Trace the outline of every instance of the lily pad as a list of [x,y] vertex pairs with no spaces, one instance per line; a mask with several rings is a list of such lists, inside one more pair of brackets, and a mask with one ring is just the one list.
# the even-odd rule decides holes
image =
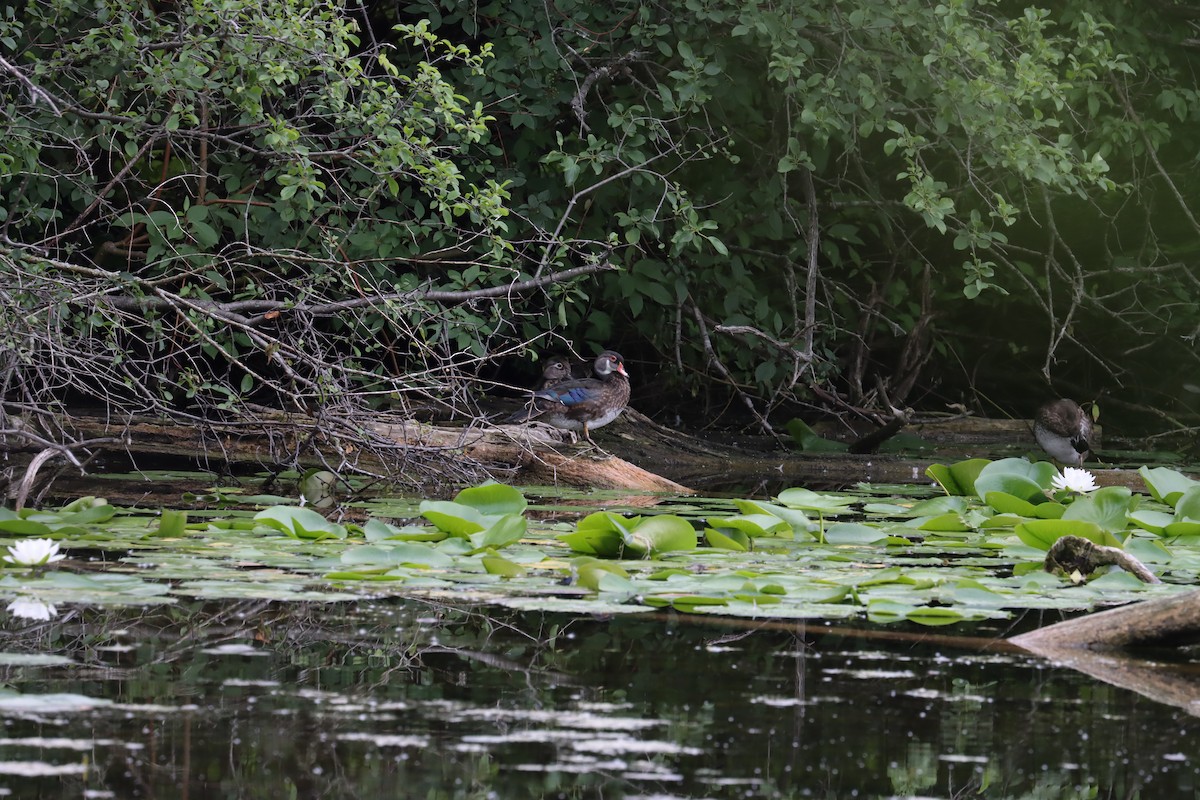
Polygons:
[[779,502],[789,508],[818,512],[825,514],[836,514],[844,512],[859,499],[842,495],[820,494],[804,488],[795,487],[781,491],[778,497]]
[[1092,521],[1065,520],[1030,520],[1015,526],[1015,532],[1023,543],[1041,550],[1048,550],[1060,537],[1069,535],[1084,538],[1096,544],[1119,547],[1123,544],[1113,534]]
[[941,485],[948,495],[957,496],[970,496],[976,494],[975,480],[984,467],[991,463],[989,460],[976,458],[958,462],[948,465],[935,464],[926,469],[926,475]]
[[979,473],[974,482],[975,493],[981,498],[986,498],[989,492],[1001,492],[1031,502],[1044,500],[1046,491],[1050,488],[1052,479],[1059,473],[1054,466],[1047,462],[1030,462],[1022,458],[1008,458],[988,463]]
[[255,521],[278,530],[293,538],[311,540],[330,538],[345,539],[348,533],[344,526],[329,521],[319,513],[311,509],[291,506],[272,506],[257,513],[254,517]]
[[1164,467],[1152,467],[1143,466],[1138,470],[1154,499],[1174,507],[1181,496],[1190,489],[1200,486],[1200,483],[1175,470]]

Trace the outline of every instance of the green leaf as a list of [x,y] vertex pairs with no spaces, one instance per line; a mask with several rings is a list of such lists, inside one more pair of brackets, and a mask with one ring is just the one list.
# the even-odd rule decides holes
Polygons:
[[1077,498],[1067,507],[1062,517],[1063,520],[1080,520],[1094,523],[1104,530],[1113,533],[1124,530],[1127,524],[1127,516],[1130,506],[1132,493],[1128,488],[1121,486],[1110,486],[1096,490],[1089,495]]
[[845,512],[850,505],[858,502],[857,498],[837,495],[820,494],[803,488],[790,488],[781,492],[778,497],[779,502],[788,507],[831,514]]
[[984,502],[998,513],[1005,514],[1013,514],[1031,518],[1037,516],[1037,508],[1034,504],[1008,493],[999,491],[989,491],[984,498]]
[[646,519],[631,530],[624,538],[626,550],[636,556],[649,557],[668,552],[690,550],[697,548],[697,537],[695,529],[690,522],[677,516],[669,515],[661,515]]
[[281,531],[290,537],[302,539],[344,538],[348,535],[345,527],[339,524],[330,522],[317,512],[311,509],[291,506],[273,506],[257,513],[252,519],[258,522]]
[[466,538],[473,534],[488,528],[492,522],[475,507],[451,501],[427,501],[421,501],[418,511],[421,515],[441,530],[459,537]]
[[162,509],[157,533],[158,536],[176,538],[185,535],[188,517],[187,512],[180,510]]
[[968,496],[976,494],[974,482],[981,470],[991,462],[986,459],[979,458],[958,462],[948,466],[939,464],[935,464],[926,469],[926,475],[937,482],[950,496]]
[[[632,584],[629,580],[629,574],[621,567],[614,563],[593,558],[581,558],[571,561],[571,569],[577,584],[593,591],[620,591],[624,588],[632,591]],[[621,579],[624,583],[614,583],[613,578]]]
[[975,493],[982,499],[990,492],[1002,492],[1027,501],[1042,501],[1046,499],[1045,494],[1051,485],[1051,481],[1059,472],[1050,462],[1032,462],[1019,458],[1007,458],[987,464],[979,473],[974,482]]
[[1137,509],[1128,515],[1129,520],[1144,530],[1157,534],[1162,534],[1165,528],[1174,521],[1174,516],[1170,513],[1145,509]]
[[858,523],[838,523],[828,527],[825,531],[823,537],[824,542],[833,545],[871,545],[881,543],[888,538],[887,533],[881,529]]
[[804,533],[814,529],[815,525],[801,510],[793,509],[764,501],[734,499],[732,503],[744,514],[750,515],[759,514],[765,514],[777,517],[787,523],[794,533]]
[[749,514],[725,517],[708,517],[706,521],[713,528],[724,530],[734,530],[739,531],[750,537],[758,537],[769,536],[783,532],[792,533],[792,526],[784,520],[769,514]]
[[1048,550],[1060,538],[1068,535],[1081,537],[1100,545],[1121,547],[1121,542],[1094,522],[1078,520],[1029,520],[1016,526],[1014,531],[1023,543],[1041,550]]
[[526,568],[516,563],[502,557],[494,555],[484,555],[481,560],[486,571],[490,574],[498,575],[504,578],[514,578],[524,576],[527,572]]
[[749,551],[751,547],[751,538],[741,531],[732,529],[724,531],[708,527],[705,532],[706,541],[711,548],[742,552]]
[[1182,495],[1189,490],[1200,485],[1200,483],[1175,470],[1164,467],[1151,468],[1144,465],[1138,470],[1152,496],[1159,501],[1174,507]]
[[524,512],[527,506],[527,501],[523,494],[515,488],[501,483],[486,483],[480,486],[463,489],[455,497],[455,502],[473,508],[483,515],[498,515],[520,514]]
[[13,534],[23,536],[47,536],[53,532],[49,526],[37,521],[18,519],[10,519],[6,520],[0,520],[0,533]]
[[849,446],[845,443],[827,439],[817,434],[813,429],[800,419],[794,418],[786,424],[787,429],[799,449],[806,452],[846,452]]
[[1185,491],[1178,499],[1175,505],[1175,516],[1178,521],[1189,521],[1200,522],[1200,484]]
[[524,517],[516,513],[510,513],[501,517],[486,530],[471,535],[470,540],[473,546],[478,550],[489,548],[501,548],[519,540],[526,534],[527,522]]

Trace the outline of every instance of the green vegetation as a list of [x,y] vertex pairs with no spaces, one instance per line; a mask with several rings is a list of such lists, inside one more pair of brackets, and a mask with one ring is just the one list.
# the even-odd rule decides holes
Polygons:
[[[425,597],[447,603],[610,614],[670,607],[683,611],[764,618],[907,620],[934,625],[1007,616],[1017,609],[1080,609],[1190,589],[1200,577],[1200,483],[1168,469],[1142,470],[1149,495],[1114,486],[1084,492],[1054,487],[1059,474],[1048,464],[1008,459],[929,470],[932,474],[977,472],[964,493],[930,497],[916,486],[901,495],[864,486],[853,492],[820,494],[792,487],[774,501],[678,499],[631,517],[612,507],[581,516],[577,506],[530,505],[519,490],[495,482],[463,490],[451,501],[360,503],[365,521],[334,523],[308,508],[282,504],[283,497],[258,496],[262,511],[190,511],[178,534],[167,530],[167,516],[140,509],[117,509],[96,498],[84,498],[56,511],[3,512],[0,534],[18,542],[46,536],[69,552],[92,548],[117,556],[104,571],[79,574],[63,569],[9,565],[0,578],[0,596],[24,603],[159,604],[187,597],[342,600],[362,594]],[[1120,570],[1094,576],[1054,576],[1042,570],[1046,549],[1066,534],[1121,548],[1159,573],[1165,583],[1151,586]]]
[[507,357],[572,341],[581,351],[616,345],[636,363],[667,365],[645,407],[667,405],[666,392],[720,408],[729,393],[742,395],[762,422],[816,404],[832,412],[961,402],[978,409],[1026,412],[1052,391],[1085,399],[1120,394],[1117,415],[1156,407],[1155,426],[1196,427],[1197,308],[1195,182],[1178,180],[1198,142],[1194,50],[1182,5],[1060,2],[1047,9],[981,0],[935,4],[873,0],[769,6],[737,0],[611,6],[584,2],[425,3],[366,12],[334,3],[85,4],[55,0],[8,7],[0,16],[0,83],[5,97],[5,135],[0,145],[0,365],[6,413],[75,401],[199,420],[253,416],[259,406],[297,408],[322,415],[341,442],[367,445],[361,423],[371,408],[437,403],[468,411]]

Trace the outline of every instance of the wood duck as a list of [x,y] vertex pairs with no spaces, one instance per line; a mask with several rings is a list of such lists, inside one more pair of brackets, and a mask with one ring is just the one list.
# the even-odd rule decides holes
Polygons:
[[630,394],[630,386],[621,355],[613,351],[604,351],[593,362],[594,377],[566,380],[535,392],[529,406],[511,417],[507,422],[525,422],[537,420],[563,430],[582,431],[584,438],[590,440],[590,431],[612,422],[627,405]]
[[569,360],[562,356],[554,356],[547,360],[541,378],[536,386],[534,391],[540,391],[546,388],[556,385],[572,378],[572,370]]
[[1089,452],[1093,428],[1093,418],[1071,399],[1059,399],[1045,404],[1038,409],[1034,422],[1034,434],[1038,443],[1046,453],[1061,464],[1081,467]]

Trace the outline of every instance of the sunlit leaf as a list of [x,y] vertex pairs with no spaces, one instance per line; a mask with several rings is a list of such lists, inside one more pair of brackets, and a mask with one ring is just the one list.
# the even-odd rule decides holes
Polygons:
[[1200,486],[1200,482],[1192,479],[1175,470],[1165,467],[1152,467],[1143,466],[1138,471],[1154,499],[1174,507],[1181,496],[1190,489]]
[[492,555],[484,555],[481,560],[484,567],[489,574],[498,575],[505,578],[512,578],[524,576],[528,570],[523,566],[500,556]]
[[518,489],[501,483],[486,483],[480,486],[463,489],[455,497],[455,502],[475,509],[481,514],[487,516],[496,516],[522,514],[527,506],[527,500]]
[[1015,532],[1023,543],[1041,550],[1047,550],[1061,537],[1070,535],[1087,539],[1097,544],[1120,547],[1121,542],[1094,522],[1078,520],[1029,520],[1015,526]]
[[255,521],[276,529],[294,538],[319,540],[325,538],[334,538],[343,539],[348,535],[344,526],[326,520],[324,516],[312,509],[292,506],[273,506],[257,513],[254,517]]
[[926,471],[926,475],[937,482],[950,496],[968,496],[976,494],[975,480],[981,470],[991,462],[986,459],[977,458],[958,462],[948,466],[939,464],[931,465]]
[[167,537],[181,537],[186,533],[186,529],[188,517],[185,511],[170,509],[162,509],[157,535]]
[[713,548],[745,552],[751,549],[751,541],[749,536],[739,530],[733,529],[722,530],[711,528],[705,530],[705,537],[709,546]]
[[881,543],[888,538],[887,533],[881,529],[858,523],[837,523],[826,528],[823,537],[824,542],[834,545],[869,545]]
[[491,521],[475,507],[452,501],[427,501],[422,502],[419,507],[419,513],[442,531],[464,538],[490,527]]
[[674,515],[660,515],[643,520],[627,534],[624,540],[626,550],[636,557],[646,557],[668,552],[673,552],[696,549],[697,543],[696,529],[688,521]]
[[475,549],[494,548],[501,548],[507,545],[520,540],[525,534],[527,529],[527,520],[518,513],[510,513],[499,518],[485,531],[470,535],[470,540]]
[[830,514],[842,513],[850,506],[857,502],[857,498],[838,495],[820,494],[804,488],[788,488],[781,492],[778,497],[779,502],[787,507]]
[[1099,489],[1086,496],[1076,498],[1066,509],[1061,519],[1066,520],[1079,520],[1091,522],[1111,533],[1124,530],[1127,524],[1127,516],[1130,505],[1131,491],[1124,486],[1111,486]]
[[986,464],[980,471],[974,481],[975,492],[980,498],[984,498],[991,492],[1002,492],[1030,502],[1045,500],[1045,493],[1050,487],[1052,478],[1058,474],[1056,468],[1048,462],[1030,462],[1024,459],[1014,458],[1007,458]]

